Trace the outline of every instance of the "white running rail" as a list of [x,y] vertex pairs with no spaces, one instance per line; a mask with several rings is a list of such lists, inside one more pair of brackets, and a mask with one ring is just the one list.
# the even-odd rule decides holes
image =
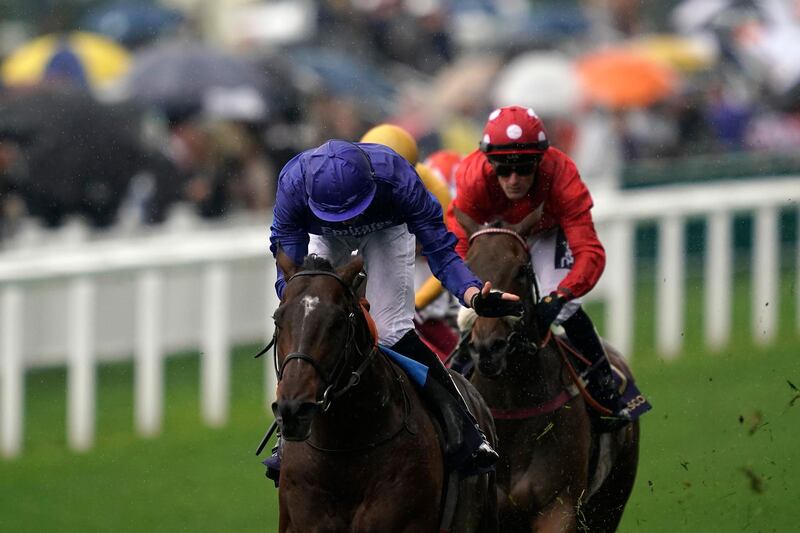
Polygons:
[[[92,448],[95,430],[95,377],[98,354],[108,355],[98,348],[100,322],[119,338],[106,338],[105,347],[118,357],[133,354],[135,370],[134,403],[136,430],[143,436],[156,436],[161,430],[164,392],[163,359],[166,352],[200,347],[201,354],[201,406],[204,420],[213,427],[225,424],[228,416],[229,354],[233,343],[260,341],[271,336],[269,314],[277,304],[274,292],[274,268],[268,258],[268,220],[258,226],[204,229],[142,237],[91,242],[78,245],[14,250],[0,254],[0,454],[9,458],[21,453],[24,418],[24,375],[27,367],[58,362],[68,366],[67,401],[67,429],[69,446],[78,451]],[[61,348],[38,361],[24,341],[31,332],[34,344],[43,337],[55,337]],[[39,321],[38,311],[55,305],[63,306],[47,320],[63,323],[61,329]],[[165,330],[169,322],[190,329],[190,335],[169,336]],[[169,304],[177,305],[178,312],[168,321]],[[110,319],[105,314],[121,314],[126,322]],[[269,371],[266,391],[275,390]],[[38,342],[38,347],[49,348],[47,343]],[[119,334],[120,325],[129,330]],[[36,309],[25,309],[28,302]],[[59,336],[53,330],[67,332]]]
[[[634,322],[633,243],[635,224],[644,221],[657,221],[659,237],[656,277],[656,340],[658,351],[666,358],[677,357],[682,347],[684,325],[685,225],[688,218],[704,218],[706,222],[706,249],[704,283],[704,328],[706,344],[712,349],[720,350],[730,338],[732,290],[732,220],[737,213],[754,214],[752,265],[752,334],[756,343],[765,344],[773,340],[776,334],[778,313],[779,256],[778,219],[783,210],[798,210],[800,199],[800,177],[787,177],[740,181],[714,182],[701,185],[680,185],[621,192],[595,198],[594,218],[607,251],[608,261],[603,279],[593,295],[606,298],[607,338],[624,353],[631,354]],[[796,303],[800,309],[800,253],[797,265]]]
[[[44,364],[67,364],[67,429],[69,446],[84,451],[93,445],[95,430],[95,377],[97,360],[133,356],[135,369],[134,404],[136,432],[145,437],[157,435],[161,429],[164,396],[163,359],[166,353],[199,347],[201,352],[201,408],[205,422],[216,427],[227,422],[229,389],[229,355],[233,344],[262,341],[272,335],[269,316],[277,303],[273,288],[275,269],[268,251],[268,220],[242,226],[163,231],[159,234],[6,250],[0,253],[0,453],[11,458],[22,451],[24,419],[24,376],[27,368]],[[778,306],[778,218],[783,209],[797,209],[800,193],[800,177],[661,187],[595,196],[594,216],[609,259],[605,273],[591,297],[606,299],[606,337],[625,354],[631,354],[634,322],[634,236],[637,222],[656,221],[659,228],[656,307],[657,349],[667,359],[680,354],[684,324],[684,233],[687,217],[707,219],[705,275],[704,334],[708,345],[719,350],[729,341],[731,325],[732,257],[732,219],[736,213],[754,213],[753,294],[752,334],[758,343],[770,343],[776,332]],[[270,402],[275,388],[270,359],[265,357],[265,403]],[[800,257],[798,253],[798,284],[800,288]],[[800,289],[795,301],[800,307]]]

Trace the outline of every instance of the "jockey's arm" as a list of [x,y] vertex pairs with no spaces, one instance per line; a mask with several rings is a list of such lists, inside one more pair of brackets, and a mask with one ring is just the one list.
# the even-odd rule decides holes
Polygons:
[[[452,200],[449,190],[446,183],[434,174],[432,170],[426,165],[422,163],[418,163],[415,168],[427,190],[435,197],[440,204],[444,212],[446,212]],[[425,282],[415,294],[415,307],[417,310],[425,308],[429,305],[441,295],[444,289],[441,283],[433,274]]]
[[469,306],[463,299],[465,291],[470,287],[481,288],[483,284],[469,269],[455,251],[457,239],[444,225],[441,205],[431,197],[412,167],[406,163],[407,167],[405,171],[413,173],[396,192],[398,202],[410,232],[414,234],[422,247],[422,253],[426,256],[431,271],[447,290],[459,299],[462,305]]
[[[273,220],[270,230],[270,250],[275,257],[279,247],[298,265],[302,263],[303,259],[308,252],[309,237],[302,214],[304,210],[302,202],[303,195],[296,179],[292,179],[292,172],[299,172],[299,166],[290,165],[297,160],[292,160],[284,169],[279,178]],[[275,286],[277,295],[282,298],[285,282],[283,273],[278,266]]]
[[579,297],[590,291],[598,281],[604,269],[606,260],[605,251],[596,234],[595,229],[590,217],[588,223],[577,224],[563,228],[571,251],[574,258],[574,263],[569,273],[559,285],[559,289],[566,289],[575,297]]
[[605,267],[605,252],[596,232],[591,214],[592,200],[588,190],[573,166],[572,170],[554,190],[556,197],[551,205],[558,206],[555,216],[565,235],[574,260],[571,270],[558,286],[562,289],[573,297],[579,297],[590,291],[598,281]]

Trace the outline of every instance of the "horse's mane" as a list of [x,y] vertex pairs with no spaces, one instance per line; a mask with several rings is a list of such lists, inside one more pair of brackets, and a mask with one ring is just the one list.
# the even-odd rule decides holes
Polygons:
[[333,272],[335,270],[329,260],[316,254],[310,254],[304,258],[301,268],[303,270],[311,270]]

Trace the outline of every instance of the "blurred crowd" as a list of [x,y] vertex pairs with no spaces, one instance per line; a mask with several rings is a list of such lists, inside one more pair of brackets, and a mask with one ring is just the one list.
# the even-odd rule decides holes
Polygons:
[[476,148],[485,118],[494,107],[512,104],[533,107],[544,120],[552,142],[575,159],[585,180],[595,189],[622,187],[625,169],[654,160],[671,171],[674,162],[703,156],[717,162],[727,157],[783,157],[792,172],[800,168],[800,0],[506,0],[373,0],[223,1],[212,3],[188,0],[138,1],[12,0],[0,10],[0,232],[9,236],[24,217],[34,217],[52,228],[77,215],[99,229],[127,220],[142,224],[161,223],[176,203],[190,204],[200,216],[211,219],[239,214],[263,216],[272,208],[278,171],[294,154],[331,138],[357,140],[372,126],[389,121],[412,133],[420,148],[420,160],[437,153],[465,154]]

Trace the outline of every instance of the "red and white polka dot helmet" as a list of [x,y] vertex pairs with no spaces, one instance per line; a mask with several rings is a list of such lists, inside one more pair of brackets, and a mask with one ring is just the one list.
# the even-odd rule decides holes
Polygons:
[[479,149],[488,155],[515,154],[542,154],[548,149],[549,144],[542,121],[532,109],[518,106],[508,106],[493,110],[485,126],[482,139]]

